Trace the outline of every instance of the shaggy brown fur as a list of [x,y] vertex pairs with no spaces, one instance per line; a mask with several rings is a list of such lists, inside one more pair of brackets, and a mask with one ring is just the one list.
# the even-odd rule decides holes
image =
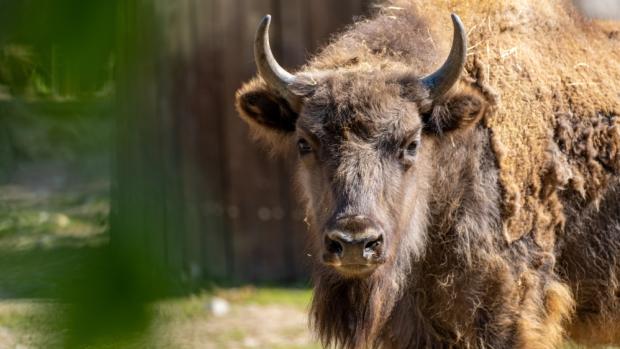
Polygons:
[[[322,343],[345,348],[383,347],[388,348],[556,348],[568,333],[579,341],[608,343],[620,340],[614,321],[620,320],[620,243],[620,224],[618,178],[620,171],[620,137],[618,121],[620,69],[618,43],[607,25],[587,22],[562,1],[465,1],[443,2],[395,0],[384,4],[372,19],[360,21],[338,36],[295,75],[303,82],[291,88],[304,98],[302,111],[296,112],[258,77],[237,92],[237,108],[259,139],[268,143],[275,153],[289,153],[301,138],[313,149],[300,155],[298,175],[306,205],[316,264],[314,268],[315,295],[310,317]],[[384,230],[386,262],[366,277],[350,277],[321,262],[325,233],[335,218],[352,215],[370,216]],[[458,13],[469,28],[469,69],[458,86],[438,100],[431,100],[418,78],[435,69],[443,56],[439,47],[449,43],[449,11]]]

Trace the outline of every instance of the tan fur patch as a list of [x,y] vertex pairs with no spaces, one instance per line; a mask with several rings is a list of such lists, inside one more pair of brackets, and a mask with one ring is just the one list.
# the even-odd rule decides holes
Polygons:
[[[525,349],[550,349],[557,348],[564,340],[565,335],[564,326],[567,321],[574,312],[574,301],[570,291],[567,286],[556,281],[549,281],[542,291],[535,282],[536,277],[530,272],[525,272],[522,277],[521,284],[524,290],[523,301],[520,307],[521,316],[517,323],[519,336],[517,347]],[[537,295],[540,291],[543,295]],[[542,300],[543,304],[538,303]]]

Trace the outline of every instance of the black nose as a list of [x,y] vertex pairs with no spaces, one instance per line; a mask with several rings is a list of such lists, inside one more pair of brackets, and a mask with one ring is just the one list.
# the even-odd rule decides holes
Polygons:
[[339,220],[327,233],[325,237],[325,252],[323,258],[326,263],[338,266],[365,266],[377,264],[382,262],[385,242],[383,233],[373,221],[356,216],[353,218],[347,218]]

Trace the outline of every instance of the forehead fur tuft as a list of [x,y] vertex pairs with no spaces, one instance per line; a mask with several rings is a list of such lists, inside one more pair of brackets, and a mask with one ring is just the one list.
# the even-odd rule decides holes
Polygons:
[[420,125],[419,106],[427,103],[427,91],[421,86],[417,77],[412,77],[398,73],[377,71],[365,72],[352,71],[344,73],[340,72],[325,77],[318,83],[312,95],[307,99],[299,121],[304,128],[319,135],[332,132],[352,131],[365,138],[372,137],[381,134],[388,134],[408,131]]

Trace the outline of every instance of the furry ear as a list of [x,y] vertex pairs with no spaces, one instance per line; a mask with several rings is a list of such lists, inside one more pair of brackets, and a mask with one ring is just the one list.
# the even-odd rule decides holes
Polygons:
[[295,130],[298,113],[294,111],[285,99],[270,91],[261,79],[255,78],[240,88],[236,94],[236,107],[241,117],[249,126],[252,132],[261,140],[272,146],[272,148],[282,147],[284,143]]
[[472,89],[468,89],[454,93],[449,96],[443,101],[434,105],[429,113],[424,116],[424,131],[429,134],[435,134],[439,135],[461,129],[467,129],[477,124],[482,117],[488,105],[488,103],[480,93]]

